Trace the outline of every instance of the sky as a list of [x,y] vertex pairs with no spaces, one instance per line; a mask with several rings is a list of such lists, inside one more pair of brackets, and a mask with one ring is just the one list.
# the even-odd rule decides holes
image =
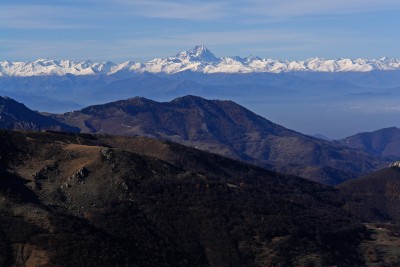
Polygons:
[[333,58],[361,58],[376,59],[384,56],[400,58],[400,1],[396,0],[220,0],[95,0],[0,0],[0,60],[27,61],[43,58],[123,62],[128,60],[142,62],[158,57],[167,57],[192,48],[198,44],[204,44],[217,56],[247,56],[251,55],[282,60],[302,60],[313,57]]

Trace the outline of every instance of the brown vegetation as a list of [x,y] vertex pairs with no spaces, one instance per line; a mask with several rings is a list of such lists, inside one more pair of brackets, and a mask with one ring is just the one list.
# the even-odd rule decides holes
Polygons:
[[280,174],[180,145],[140,137],[130,138],[47,132],[39,133],[0,131],[1,159],[0,194],[3,200],[0,209],[0,265],[5,266],[26,264],[39,261],[58,266],[299,266],[354,266],[362,263],[362,256],[357,252],[366,228],[340,207],[344,204],[335,189],[293,176]]

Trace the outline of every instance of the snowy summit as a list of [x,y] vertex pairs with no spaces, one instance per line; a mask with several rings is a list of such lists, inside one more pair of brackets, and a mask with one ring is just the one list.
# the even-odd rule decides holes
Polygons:
[[112,75],[121,72],[143,73],[143,72],[171,74],[186,71],[209,73],[263,73],[261,72],[274,73],[307,71],[314,72],[367,72],[377,70],[381,71],[392,70],[400,70],[400,60],[386,58],[367,60],[369,59],[336,59],[312,58],[302,61],[281,61],[273,59],[264,59],[257,57],[242,58],[237,56],[235,57],[217,57],[203,45],[200,45],[191,50],[179,53],[175,56],[166,58],[157,58],[144,63],[128,62],[117,64],[111,62],[95,63],[88,61],[80,61],[41,59],[30,62],[16,62],[4,61],[0,62],[0,76],[22,76],[20,77],[55,75],[60,76],[68,74],[77,75]]

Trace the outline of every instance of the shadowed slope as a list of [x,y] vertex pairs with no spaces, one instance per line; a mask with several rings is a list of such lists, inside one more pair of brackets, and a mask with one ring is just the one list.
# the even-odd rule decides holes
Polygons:
[[351,181],[345,183],[338,186],[341,191],[351,196],[351,200],[346,204],[346,208],[367,222],[389,222],[399,224],[400,222],[400,212],[399,208],[400,202],[400,168],[394,167],[390,167],[372,173]]
[[[359,265],[357,247],[365,228],[339,207],[344,204],[333,188],[315,183],[298,177],[280,174],[184,146],[142,137],[118,137],[46,132],[40,133],[31,133],[0,131],[1,156],[0,163],[6,177],[26,180],[26,187],[38,200],[24,202],[1,191],[0,213],[8,220],[22,220],[20,225],[15,224],[12,232],[9,224],[2,224],[0,242],[2,263],[23,262],[38,260],[59,266],[240,266],[303,265],[310,264],[328,266],[333,265],[350,266]],[[18,237],[14,231],[26,226],[22,223],[35,225],[32,230]],[[125,144],[131,144],[131,147],[121,148]]]
[[78,132],[79,129],[65,124],[58,121],[49,117],[41,115],[37,112],[31,110],[22,104],[12,99],[5,97],[0,97],[0,128],[3,129],[30,130],[53,130],[74,132]]

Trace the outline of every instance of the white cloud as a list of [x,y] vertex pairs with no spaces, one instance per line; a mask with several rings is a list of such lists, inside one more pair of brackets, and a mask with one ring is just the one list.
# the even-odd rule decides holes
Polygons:
[[[78,40],[75,36],[68,36],[58,35],[54,38],[36,38],[36,36],[22,36],[18,38],[7,40],[7,36],[3,36],[4,40],[0,44],[4,55],[8,55],[3,59],[32,59],[40,57],[80,59],[123,61],[129,60],[146,61],[156,57],[167,57],[191,48],[198,44],[203,44],[207,46],[218,56],[232,56],[236,55],[243,56],[253,55],[262,57],[293,60],[303,60],[309,57],[319,56],[329,58],[346,57],[378,57],[383,55],[370,53],[370,47],[377,47],[375,43],[358,48],[356,56],[348,48],[356,46],[360,43],[370,44],[371,40],[355,37],[351,31],[340,31],[341,39],[331,32],[323,35],[309,30],[279,29],[264,29],[242,30],[225,29],[212,31],[203,31],[197,30],[187,31],[178,27],[165,29],[156,33],[143,31],[116,38],[102,38],[95,35],[89,37],[83,36]],[[334,52],[330,51],[333,46],[335,48]],[[109,33],[105,31],[104,36]]]
[[[251,50],[250,47],[263,47],[263,52],[274,50],[290,49],[289,46],[282,48],[282,43],[292,43],[291,49],[293,49],[305,40],[309,42],[315,38],[313,36],[292,31],[258,30],[244,31],[226,31],[183,33],[175,33],[172,31],[165,33],[161,36],[149,37],[144,38],[120,40],[113,44],[119,49],[124,50],[128,47],[137,52],[142,51],[158,51],[159,54],[147,54],[146,57],[164,57],[174,55],[182,50],[190,49],[196,45],[204,44],[210,48],[218,56],[233,56],[238,54],[228,54],[227,50],[231,49],[237,52],[240,46],[244,57],[252,53],[257,51]],[[306,46],[302,44],[302,49]]]
[[87,0],[84,5],[80,5],[79,2],[74,5],[66,5],[61,2],[56,2],[49,4],[27,4],[15,2],[6,4],[0,2],[0,28],[17,29],[63,29],[86,28],[105,28],[108,22],[116,22],[130,21],[135,17],[190,20],[200,21],[222,19],[226,14],[226,3],[212,2],[201,2],[185,1],[137,0],[132,1],[124,0],[101,0],[95,1]]
[[230,30],[232,31],[214,32],[202,32],[192,33],[180,35],[175,36],[175,39],[180,42],[191,43],[205,43],[211,45],[223,45],[236,44],[265,43],[278,42],[292,40],[306,37],[307,35],[293,31],[281,30],[246,30],[238,31]]
[[[22,39],[18,40],[14,39],[0,39],[0,45],[2,49],[7,55],[6,59],[19,60],[33,60],[32,56],[36,58],[53,58],[58,59],[62,58],[75,59],[110,60],[115,60],[120,61],[131,60],[142,61],[151,59],[155,57],[166,57],[174,55],[182,50],[190,49],[198,44],[205,44],[218,56],[232,56],[242,52],[242,57],[251,54],[257,55],[258,50],[264,54],[273,51],[284,51],[300,49],[307,49],[307,42],[318,41],[314,36],[292,31],[260,30],[244,31],[225,31],[184,33],[177,33],[173,29],[160,35],[152,37],[112,39],[106,41],[88,40],[81,40],[78,42],[74,40],[62,39],[48,40]],[[83,55],[86,58],[76,58]],[[230,49],[235,52],[226,52]],[[282,43],[288,44],[283,46]]]
[[387,10],[400,9],[400,2],[397,0],[325,0],[248,0],[246,7],[244,7],[243,12],[261,15],[266,15],[270,17],[287,17],[309,15],[343,14],[360,13]]
[[89,28],[95,28],[99,27],[98,25],[89,20],[84,19],[96,16],[101,16],[101,12],[98,11],[94,13],[86,9],[75,7],[44,5],[31,5],[33,4],[26,5],[20,4],[22,5],[0,5],[0,28],[19,29],[66,29]]
[[[298,16],[325,14],[341,14],[355,12],[366,12],[387,9],[397,9],[400,5],[399,0],[374,0],[252,0],[243,1],[235,0],[205,0],[201,1],[185,0],[86,0],[41,1],[39,5],[26,1],[3,1],[0,5],[0,31],[6,29],[1,37],[7,39],[7,31],[11,30],[13,39],[1,46],[2,51],[9,58],[45,57],[68,58],[85,57],[95,59],[101,57],[112,60],[139,58],[141,59],[172,55],[182,50],[188,49],[197,44],[206,44],[219,56],[226,56],[238,54],[243,56],[252,55],[302,59],[315,56],[330,57],[350,57],[357,51],[357,57],[376,57],[373,53],[383,56],[381,51],[395,51],[396,31],[392,30],[390,35],[384,32],[371,38],[370,32],[360,31],[361,27],[333,27],[331,20],[316,26],[300,28],[295,25]],[[61,32],[65,29],[77,29],[77,31]],[[86,31],[86,29],[102,29],[97,31]],[[33,30],[51,30],[37,33]],[[170,19],[179,19],[183,21],[171,21]],[[323,25],[328,25],[326,31]]]
[[[29,39],[21,40],[0,39],[0,45],[7,55],[9,60],[20,60],[24,61],[33,60],[39,58],[67,59],[78,60],[90,59],[97,60],[99,59],[99,55],[103,55],[112,56],[112,47],[102,46],[95,40],[83,40],[79,42],[64,40],[34,40]],[[85,55],[84,59],[81,55]]]
[[217,1],[212,2],[188,1],[142,0],[126,1],[128,0],[119,0],[114,2],[127,6],[130,10],[129,11],[135,14],[146,17],[155,18],[175,19],[198,20],[211,20],[220,18],[226,16],[226,3]]
[[116,21],[120,23],[131,21],[133,17],[169,19],[178,19],[190,21],[214,21],[218,23],[224,23],[228,21],[237,22],[247,22],[268,24],[297,16],[358,13],[383,10],[400,10],[400,1],[396,0],[276,0],[249,0],[245,1],[233,0],[200,1],[188,0],[93,0],[86,0],[81,3],[77,1],[73,6],[70,2],[50,2],[46,4],[29,4],[18,2],[0,3],[0,28],[23,29],[52,29],[97,28],[106,27],[107,22]]

